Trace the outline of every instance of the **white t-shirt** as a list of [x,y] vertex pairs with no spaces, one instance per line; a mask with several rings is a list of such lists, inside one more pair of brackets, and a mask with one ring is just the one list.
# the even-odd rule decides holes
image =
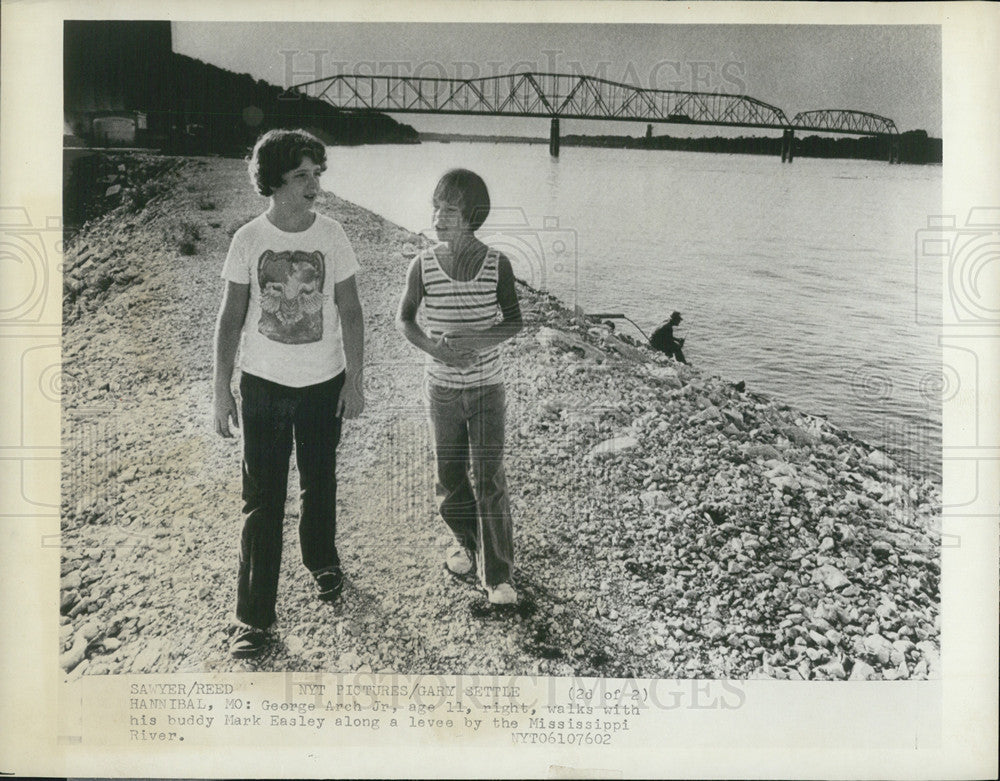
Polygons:
[[334,284],[348,279],[358,271],[356,256],[340,223],[319,213],[309,228],[299,232],[286,232],[276,227],[262,214],[239,229],[233,237],[221,275],[225,280],[250,285],[249,307],[242,332],[239,368],[246,372],[290,387],[304,387],[329,380],[344,370],[346,364],[338,309],[334,301]]

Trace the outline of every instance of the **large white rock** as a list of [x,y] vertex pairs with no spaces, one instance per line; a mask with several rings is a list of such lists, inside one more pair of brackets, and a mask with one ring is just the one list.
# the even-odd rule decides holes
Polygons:
[[933,642],[927,640],[916,643],[916,648],[922,653],[924,660],[926,660],[932,673],[939,671],[940,667],[940,656],[939,651]]
[[162,645],[160,641],[154,640],[147,645],[136,657],[131,668],[135,672],[141,672],[150,668],[158,661],[162,653]]
[[818,582],[822,583],[832,590],[836,590],[850,585],[850,580],[838,569],[832,565],[828,564],[824,564],[813,571],[813,579]]
[[866,681],[871,679],[876,676],[876,670],[870,665],[860,660],[856,660],[848,680],[851,681]]
[[349,651],[341,654],[337,661],[337,669],[343,671],[353,670],[359,666],[362,662],[362,659],[354,652]]
[[888,665],[890,662],[893,649],[891,642],[886,638],[879,634],[873,634],[865,637],[863,641],[865,649],[867,652],[877,657],[883,666]]
[[64,670],[68,672],[72,671],[84,658],[88,645],[88,641],[81,633],[76,636],[73,644],[70,650],[61,655],[59,661]]
[[659,380],[674,381],[678,383],[677,387],[680,387],[680,379],[676,370],[673,366],[650,365],[646,365],[646,371],[649,376]]
[[560,346],[570,349],[578,349],[583,351],[585,358],[591,358],[599,362],[606,358],[604,352],[579,338],[556,329],[541,326],[536,335],[536,339],[543,345],[548,347],[555,346]]
[[643,505],[644,509],[665,508],[670,505],[670,496],[667,492],[659,490],[653,490],[641,493],[639,497]]
[[782,491],[793,492],[799,490],[801,486],[800,482],[794,477],[787,475],[774,475],[768,479],[774,487]]
[[837,660],[830,661],[815,668],[817,672],[822,672],[827,678],[837,680],[843,680],[847,677],[845,671],[841,662]]
[[894,466],[893,461],[884,453],[878,450],[874,450],[867,455],[868,462],[880,468],[889,468]]
[[638,442],[634,437],[626,435],[612,438],[597,445],[590,451],[589,456],[593,458],[598,457],[607,457],[622,452],[634,449],[638,446]]
[[738,410],[730,408],[722,408],[721,412],[741,430],[745,427],[745,421],[742,413]]
[[742,451],[748,458],[770,460],[776,460],[780,458],[780,452],[769,444],[755,443],[748,443],[740,446]]

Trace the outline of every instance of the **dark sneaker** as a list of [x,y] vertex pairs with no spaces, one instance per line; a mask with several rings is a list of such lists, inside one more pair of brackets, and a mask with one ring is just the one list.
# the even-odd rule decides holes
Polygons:
[[267,641],[267,631],[243,624],[239,624],[236,628],[230,647],[231,655],[238,659],[257,657],[263,650]]
[[314,574],[314,578],[317,584],[319,600],[327,602],[334,602],[341,594],[343,587],[343,573],[339,566]]

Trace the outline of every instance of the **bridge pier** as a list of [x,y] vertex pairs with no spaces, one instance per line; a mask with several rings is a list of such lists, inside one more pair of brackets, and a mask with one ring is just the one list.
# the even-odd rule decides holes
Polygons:
[[550,129],[549,150],[551,157],[559,157],[559,152],[560,133],[559,128],[559,118],[553,117],[550,121]]
[[898,164],[901,162],[900,157],[900,141],[898,136],[890,135],[888,138],[888,161],[890,165],[894,163]]
[[782,163],[787,162],[789,163],[793,162],[794,129],[788,129],[783,132],[781,147],[781,159]]

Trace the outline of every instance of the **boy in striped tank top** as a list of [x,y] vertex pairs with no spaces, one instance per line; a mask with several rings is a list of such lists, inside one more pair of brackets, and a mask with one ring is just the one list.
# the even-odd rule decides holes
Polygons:
[[[520,331],[522,323],[510,260],[477,239],[474,234],[488,216],[490,202],[487,187],[479,175],[464,169],[453,169],[442,177],[433,194],[433,226],[440,243],[419,254],[409,268],[406,288],[398,310],[397,325],[404,337],[427,354],[425,377],[430,421],[434,438],[440,514],[455,536],[455,542],[444,563],[452,574],[465,576],[474,569],[492,604],[514,604],[518,597],[512,586],[513,552],[512,528],[503,459],[505,428],[505,399],[499,345]],[[422,303],[426,332],[416,321]]]

